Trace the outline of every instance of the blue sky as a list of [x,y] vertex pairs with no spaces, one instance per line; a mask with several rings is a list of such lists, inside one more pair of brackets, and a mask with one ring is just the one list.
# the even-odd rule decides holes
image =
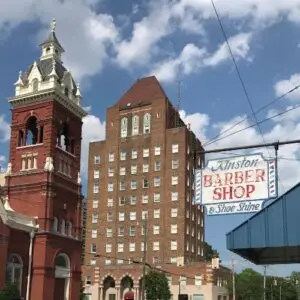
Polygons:
[[[181,82],[181,114],[186,123],[191,123],[192,127],[204,144],[211,140],[214,136],[252,112],[250,108],[232,63],[212,7],[210,0],[162,0],[140,1],[76,0],[2,0],[0,15],[0,43],[1,81],[0,98],[2,102],[0,109],[0,160],[5,168],[7,162],[10,114],[7,98],[14,94],[14,83],[17,79],[19,70],[25,70],[40,54],[38,44],[46,36],[52,17],[57,19],[57,35],[66,52],[63,59],[81,85],[84,106],[89,108],[89,115],[84,119],[83,162],[83,175],[86,171],[87,146],[89,141],[104,138],[106,108],[114,104],[138,77],[154,74],[158,77],[173,103],[177,106],[177,77]],[[215,2],[254,109],[258,109],[300,83],[300,38],[299,34],[300,20],[300,0],[281,1],[277,0],[216,0]],[[290,112],[261,125],[265,141],[295,139],[300,137],[300,109],[295,109]],[[221,252],[224,261],[230,260],[230,253],[225,250],[225,234],[249,216],[210,217],[206,218],[206,239]],[[300,172],[299,145],[281,147],[279,153],[280,159],[279,164],[280,192],[285,191],[299,181]],[[258,128],[254,127],[211,144],[212,148],[263,142]],[[256,116],[260,120],[300,103],[300,91],[297,90]],[[288,274],[294,267],[269,267],[269,272],[275,275]],[[252,118],[234,128],[231,132],[253,124]],[[237,268],[246,267],[244,263]]]

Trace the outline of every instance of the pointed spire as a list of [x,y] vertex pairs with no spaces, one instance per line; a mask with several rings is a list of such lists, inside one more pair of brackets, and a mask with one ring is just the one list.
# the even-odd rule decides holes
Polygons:
[[22,71],[19,71],[19,75],[18,79],[15,83],[14,85],[19,86],[23,86],[24,84],[22,80]]
[[49,73],[49,78],[51,76],[55,77],[59,77],[58,76],[56,72],[56,61],[53,57],[52,62],[52,70],[50,74]]
[[77,83],[77,87],[76,94],[77,97],[82,97],[80,89],[80,85],[81,84]]
[[56,27],[56,20],[57,19],[53,18],[51,24],[51,32],[53,32],[54,34]]

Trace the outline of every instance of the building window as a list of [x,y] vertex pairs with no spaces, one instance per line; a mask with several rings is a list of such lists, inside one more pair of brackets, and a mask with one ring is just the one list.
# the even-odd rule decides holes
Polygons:
[[148,173],[149,171],[149,164],[143,164],[143,173]]
[[156,176],[155,178],[154,176],[154,187],[159,187],[160,185],[160,177]]
[[97,209],[98,207],[98,200],[93,200],[93,209]]
[[108,168],[108,177],[113,177],[114,175],[114,169],[112,168]]
[[126,186],[125,182],[121,182],[120,181],[119,186],[120,191],[125,191],[126,187]]
[[178,209],[176,208],[172,208],[171,211],[171,217],[175,217],[174,218],[178,216]]
[[161,167],[161,163],[158,161],[156,161],[154,165],[154,170],[156,171],[160,171]]
[[105,259],[105,265],[110,265],[112,263],[111,259]]
[[106,237],[112,237],[113,233],[113,232],[112,228],[107,228],[106,231]]
[[133,115],[132,122],[132,135],[134,136],[139,134],[139,116],[135,115],[134,117]]
[[160,247],[160,245],[159,241],[154,241],[153,244],[153,251],[159,251]]
[[95,224],[98,222],[98,215],[97,214],[93,214],[92,217],[92,223]]
[[178,192],[172,192],[172,201],[178,201]]
[[136,227],[134,226],[130,226],[129,231],[129,235],[131,236],[135,236],[136,234]]
[[92,243],[94,244],[91,244],[91,249],[90,247],[91,253],[96,253],[97,251],[97,249],[96,244]]
[[108,183],[108,192],[111,192],[115,189],[113,187],[113,183]]
[[128,125],[128,119],[125,117],[121,119],[121,137],[123,138],[127,137]]
[[96,259],[91,259],[90,261],[90,265],[96,265]]
[[149,183],[148,179],[143,179],[143,188],[148,188],[149,187]]
[[129,243],[129,252],[135,252],[135,243]]
[[177,241],[171,241],[171,250],[177,250]]
[[160,146],[156,146],[154,149],[154,154],[155,156],[159,156],[161,154],[161,150]]
[[148,113],[146,113],[143,118],[143,133],[146,134],[150,133],[151,123],[151,115]]
[[132,221],[136,220],[136,212],[130,212],[130,220]]
[[137,174],[137,165],[132,165],[131,168],[131,174],[133,175]]
[[118,259],[117,262],[117,264],[124,264],[124,260],[120,259]]
[[99,184],[97,183],[93,185],[93,193],[95,194],[99,193]]
[[172,176],[172,182],[171,180],[172,185],[177,185],[178,183],[178,176]]
[[107,206],[109,207],[113,207],[113,198],[108,198],[107,201]]
[[137,184],[136,180],[132,180],[131,183],[131,190],[133,190],[137,189]]
[[133,159],[137,159],[137,150],[132,150],[131,157]]
[[171,257],[170,259],[170,263],[173,264],[177,264],[177,257]]
[[91,233],[91,237],[93,238],[97,238],[97,230],[92,230]]
[[172,224],[171,227],[171,234],[177,234],[178,230],[177,231],[177,227],[178,229],[177,224]]
[[202,284],[202,276],[200,275],[195,275],[195,286],[201,286]]
[[58,232],[58,220],[55,216],[53,219],[53,226],[52,224],[53,228],[53,232]]
[[156,193],[158,192],[154,193],[153,197],[153,201],[157,203],[158,202],[160,202],[160,193]]
[[142,220],[145,220],[148,216],[148,211],[147,210],[143,210],[142,213]]
[[154,209],[154,219],[159,219],[160,217],[160,209]]
[[107,215],[107,222],[109,222],[113,221],[113,213],[112,212],[108,212]]
[[136,205],[137,201],[137,197],[136,196],[132,196],[131,195],[130,200],[131,205]]
[[105,248],[106,252],[107,253],[111,253],[112,251],[112,244],[106,244],[106,248],[105,246],[106,250]]
[[179,166],[179,160],[177,159],[173,159],[172,162],[172,169],[177,169]]
[[124,221],[125,219],[125,213],[123,212],[119,212],[119,221]]
[[109,162],[114,162],[114,153],[109,153]]
[[120,167],[120,174],[121,176],[125,176],[126,174],[126,168],[124,167]]
[[154,225],[153,228],[153,234],[156,235],[160,234],[160,226],[158,225]]
[[124,236],[124,233],[125,231],[123,226],[120,226],[118,229],[118,236]]
[[142,196],[142,203],[144,204],[148,203],[149,196],[145,194]]
[[141,251],[145,251],[145,243],[143,242],[141,242]]
[[99,179],[100,175],[100,171],[98,170],[94,170],[94,177],[93,175],[94,179]]
[[125,161],[126,159],[126,152],[125,151],[121,151],[120,155],[120,159],[121,161]]
[[16,285],[20,293],[21,293],[23,272],[23,263],[20,256],[15,254],[11,254],[9,258],[7,264],[7,272],[6,279],[7,281]]
[[100,156],[94,156],[94,164],[100,164]]
[[179,151],[179,145],[177,144],[173,144],[172,147],[172,153],[178,153]]
[[124,244],[122,243],[118,243],[118,252],[124,252]]
[[149,149],[143,149],[143,157],[145,158],[149,157]]

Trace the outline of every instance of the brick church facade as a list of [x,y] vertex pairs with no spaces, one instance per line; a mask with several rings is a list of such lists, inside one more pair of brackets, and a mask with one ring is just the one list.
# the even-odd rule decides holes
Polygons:
[[19,74],[19,78],[15,84],[15,94],[9,101],[12,113],[9,161],[5,174],[2,174],[2,184],[0,196],[0,290],[8,280],[16,284],[22,297],[27,300],[79,300],[81,269],[81,208],[82,202],[80,168],[82,119],[86,114],[81,105],[81,96],[80,91],[71,74],[62,63],[61,56],[64,51],[55,34],[55,22],[53,20],[49,36],[41,45],[41,57],[31,65],[27,71]]

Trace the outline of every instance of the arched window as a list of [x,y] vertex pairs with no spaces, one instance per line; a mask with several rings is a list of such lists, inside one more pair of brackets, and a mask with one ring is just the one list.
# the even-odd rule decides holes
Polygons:
[[25,141],[26,145],[32,145],[37,144],[38,140],[38,135],[37,118],[34,116],[32,116],[27,120],[26,125],[26,139]]
[[68,236],[72,236],[72,222],[71,221],[67,221],[66,232],[66,233]]
[[127,137],[128,123],[128,119],[125,117],[121,119],[121,136],[122,138]]
[[132,135],[138,135],[139,133],[139,116],[135,115],[134,117],[133,115],[132,122]]
[[62,235],[66,234],[65,230],[66,230],[65,220],[61,220],[61,225],[60,230],[61,234],[64,234]]
[[55,216],[53,219],[53,225],[52,226],[53,232],[57,232],[58,230],[58,220]]
[[57,146],[58,146],[62,149],[69,152],[70,150],[70,146],[69,129],[68,124],[64,123],[63,123],[60,130],[58,131]]
[[37,92],[38,90],[38,83],[39,85],[38,80],[36,77],[34,80],[33,78],[32,85],[33,92]]
[[16,254],[11,254],[7,263],[6,281],[10,282],[14,284],[18,287],[20,293],[21,293],[22,283],[23,268],[23,264],[22,260],[20,256]]
[[144,116],[143,121],[143,133],[145,134],[150,133],[151,123],[151,115],[148,113],[147,112]]

